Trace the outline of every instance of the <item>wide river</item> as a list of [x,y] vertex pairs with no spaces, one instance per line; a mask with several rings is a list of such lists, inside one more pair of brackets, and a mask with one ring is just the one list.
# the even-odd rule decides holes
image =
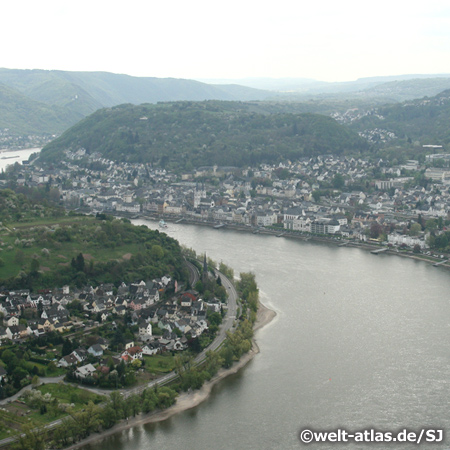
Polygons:
[[[254,271],[260,289],[262,302],[277,312],[276,320],[255,334],[261,351],[241,372],[219,384],[209,399],[194,409],[180,414],[160,424],[140,426],[111,436],[96,444],[84,446],[84,450],[145,450],[152,449],[241,450],[285,450],[305,447],[298,439],[298,431],[309,426],[315,430],[344,428],[350,432],[373,428],[384,431],[415,430],[426,428],[450,429],[450,272],[427,263],[386,255],[373,255],[364,250],[258,235],[186,225],[169,224],[166,232],[184,245],[233,267],[236,273]],[[417,445],[398,443],[378,444],[376,448],[413,448]],[[420,448],[449,449],[447,438],[444,444],[421,444]],[[337,444],[309,444],[314,449],[329,449]],[[134,221],[156,229],[158,222]],[[368,444],[350,444],[346,448],[368,448]]]
[[27,161],[32,154],[40,152],[41,148],[30,148],[32,149],[14,150],[0,150],[0,172],[6,169],[7,166],[15,164],[17,161],[20,165],[23,161]]

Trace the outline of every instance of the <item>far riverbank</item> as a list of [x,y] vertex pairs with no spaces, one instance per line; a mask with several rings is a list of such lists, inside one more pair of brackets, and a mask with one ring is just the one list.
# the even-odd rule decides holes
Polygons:
[[[417,260],[430,263],[431,264],[440,263],[439,266],[450,270],[450,261],[444,262],[446,258],[444,260],[439,258],[426,255],[419,253],[415,253],[411,250],[400,250],[395,247],[389,248],[378,244],[374,244],[361,241],[348,240],[331,236],[309,234],[296,232],[291,232],[283,229],[277,230],[269,228],[260,228],[255,231],[255,228],[242,225],[226,223],[223,227],[234,231],[273,236],[279,238],[293,239],[328,244],[332,244],[337,246],[358,248],[370,251],[378,250],[384,248],[388,249],[382,253],[388,255],[393,255]],[[160,215],[146,216],[141,215],[132,217],[133,220],[137,218],[152,221],[158,221],[162,219],[168,222],[210,227],[208,228],[217,228],[220,224],[218,222],[195,220],[191,218],[181,217],[175,217]],[[131,217],[127,214],[123,214],[123,217]]]
[[[209,381],[204,384],[201,389],[179,395],[175,404],[165,410],[149,414],[140,414],[126,421],[122,421],[111,428],[100,433],[96,433],[81,441],[66,448],[66,450],[71,450],[80,448],[88,444],[102,440],[106,437],[133,427],[143,425],[149,423],[155,423],[164,421],[176,414],[194,408],[202,403],[209,397],[214,386],[227,377],[231,375],[235,374],[248,364],[260,351],[255,338],[253,338],[253,344],[251,350],[245,354],[229,369],[220,369],[218,373]],[[257,317],[254,327],[255,332],[267,325],[276,317],[276,312],[259,302]]]

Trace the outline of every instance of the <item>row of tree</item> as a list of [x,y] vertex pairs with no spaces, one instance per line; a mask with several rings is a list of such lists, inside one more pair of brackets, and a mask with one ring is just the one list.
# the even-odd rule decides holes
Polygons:
[[89,402],[83,410],[68,409],[68,415],[52,433],[45,428],[36,426],[32,424],[26,426],[14,447],[18,450],[45,450],[50,442],[52,448],[63,448],[84,439],[94,432],[100,432],[110,428],[120,421],[135,416],[140,413],[148,413],[158,410],[166,409],[174,403],[177,395],[176,391],[168,387],[155,386],[151,389],[145,389],[141,394],[133,394],[126,397],[121,393],[117,391],[112,392],[106,403],[102,405]]

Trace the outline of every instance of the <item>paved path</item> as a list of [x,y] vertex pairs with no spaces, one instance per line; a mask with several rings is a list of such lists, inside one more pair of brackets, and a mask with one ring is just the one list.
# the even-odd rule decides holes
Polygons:
[[[15,401],[17,399],[25,392],[32,389],[33,385],[30,384],[21,389],[21,390],[12,396],[9,397],[2,400],[0,400],[0,405],[4,405],[11,402]],[[47,377],[39,378],[39,385],[43,384],[56,383],[57,383],[64,380],[65,375],[61,375],[63,376],[55,377]]]

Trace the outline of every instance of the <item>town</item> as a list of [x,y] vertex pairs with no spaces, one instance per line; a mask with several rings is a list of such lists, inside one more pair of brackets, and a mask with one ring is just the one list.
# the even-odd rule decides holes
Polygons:
[[[198,261],[188,262],[191,283],[205,295],[194,289],[183,290],[176,280],[168,276],[158,279],[127,284],[123,282],[117,287],[112,284],[105,284],[97,287],[87,286],[81,289],[72,289],[68,286],[32,293],[27,289],[4,291],[0,293],[0,312],[3,317],[4,326],[0,328],[0,345],[30,343],[32,354],[36,351],[35,341],[45,348],[54,347],[39,363],[54,362],[50,369],[73,368],[71,375],[75,381],[83,379],[84,383],[110,387],[134,385],[134,377],[111,384],[110,370],[119,365],[131,365],[134,371],[140,368],[144,356],[161,355],[171,355],[189,348],[197,353],[211,344],[226,312],[228,295],[220,277],[208,265],[205,254],[203,268]],[[8,396],[15,390],[29,383],[29,377],[25,370],[7,380],[5,368],[0,366],[0,374],[3,382],[2,397]],[[146,381],[156,377],[155,372],[145,377]],[[41,370],[35,374],[45,375],[47,371]],[[170,364],[173,370],[173,359],[169,358]]]
[[[33,187],[46,186],[55,201],[62,202],[66,208],[90,214],[103,213],[120,215],[193,221],[221,226],[229,225],[245,227],[254,232],[269,228],[281,231],[328,236],[362,242],[377,240],[391,245],[423,251],[436,246],[436,237],[444,232],[450,204],[450,172],[448,168],[450,155],[439,153],[424,156],[422,160],[387,161],[341,156],[320,156],[295,162],[287,161],[277,164],[241,169],[234,167],[202,167],[189,172],[175,174],[165,169],[152,167],[148,164],[119,163],[107,160],[97,153],[89,155],[84,148],[75,152],[65,151],[65,161],[57,168],[39,168],[33,164],[12,166],[15,185]],[[441,146],[424,146],[424,150],[433,151],[443,151]],[[7,186],[9,174],[4,174],[0,182]]]

